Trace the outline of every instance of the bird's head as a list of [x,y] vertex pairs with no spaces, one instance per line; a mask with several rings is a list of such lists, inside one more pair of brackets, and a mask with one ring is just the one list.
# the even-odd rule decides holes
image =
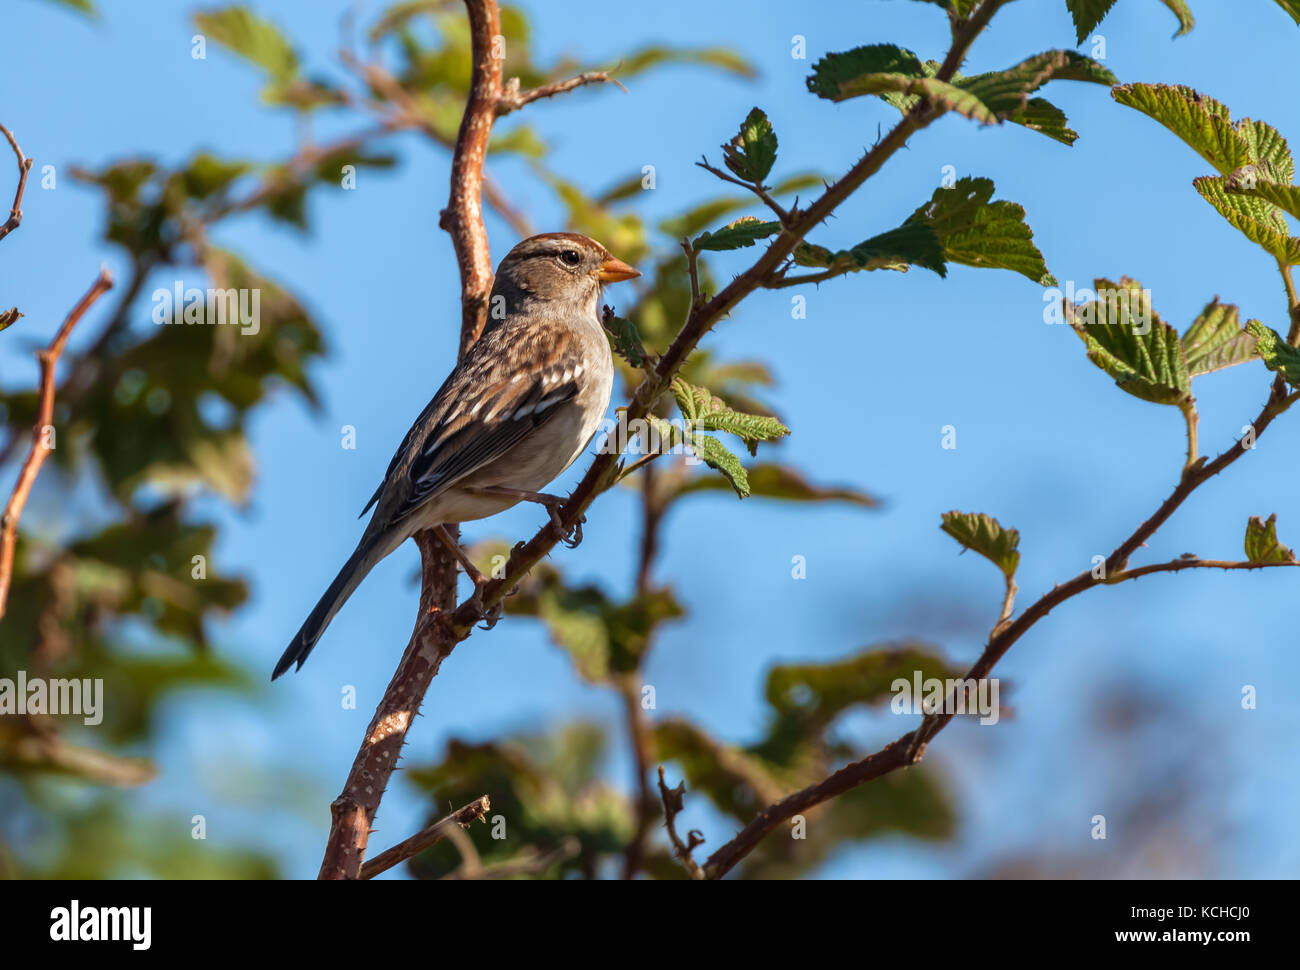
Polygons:
[[493,296],[503,296],[510,313],[554,303],[569,304],[574,310],[594,315],[604,285],[634,278],[641,275],[637,270],[613,256],[598,242],[577,233],[558,232],[536,235],[520,242],[501,260],[493,286]]

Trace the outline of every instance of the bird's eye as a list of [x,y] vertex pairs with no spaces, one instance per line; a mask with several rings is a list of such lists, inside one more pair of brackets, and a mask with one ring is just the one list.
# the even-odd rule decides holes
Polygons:
[[560,255],[561,260],[568,265],[575,266],[579,264],[581,260],[579,253],[574,250],[565,250]]

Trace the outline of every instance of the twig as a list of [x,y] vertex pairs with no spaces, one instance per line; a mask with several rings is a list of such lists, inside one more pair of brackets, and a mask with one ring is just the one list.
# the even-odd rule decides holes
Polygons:
[[40,469],[51,449],[46,442],[47,429],[52,428],[55,391],[55,370],[70,333],[90,306],[113,285],[112,276],[105,265],[91,287],[71,311],[47,348],[37,352],[41,375],[38,407],[30,451],[19,473],[18,480],[0,521],[0,617],[4,616],[11,584],[18,523]]
[[1294,346],[1300,344],[1300,298],[1297,293],[1291,266],[1283,260],[1279,258],[1278,265],[1283,279],[1288,302],[1290,325],[1288,333],[1288,343]]
[[793,215],[773,199],[764,186],[739,179],[731,176],[709,163],[706,158],[695,164],[726,182],[742,187],[756,195],[778,217],[778,221],[784,226],[790,222]]
[[22,220],[21,204],[29,171],[33,164],[33,160],[25,156],[12,132],[4,125],[0,123],[0,131],[9,143],[16,157],[19,173],[18,182],[10,214],[6,222],[0,226],[0,240],[19,226]]
[[490,808],[489,795],[484,795],[476,800],[373,858],[362,866],[359,879],[369,879],[420,853],[447,838],[451,828],[468,829],[474,821],[483,821]]
[[585,85],[599,83],[614,84],[627,94],[627,89],[616,79],[604,71],[584,73],[565,80],[551,83],[523,92],[519,91],[519,80],[513,77],[503,89],[496,103],[496,112],[498,117],[502,117],[535,101],[571,91]]
[[665,781],[665,769],[661,765],[658,770],[658,781],[665,817],[665,826],[674,849],[674,853],[686,868],[692,879],[706,879],[704,870],[692,858],[693,850],[704,842],[703,834],[695,830],[688,831],[687,842],[683,843],[676,830],[675,819],[684,808],[683,799],[686,784],[682,781],[673,789],[668,788]]
[[690,284],[691,298],[691,307],[695,308],[703,304],[704,300],[699,284],[698,265],[698,256],[689,238],[683,238],[680,243],[686,258],[687,267]]

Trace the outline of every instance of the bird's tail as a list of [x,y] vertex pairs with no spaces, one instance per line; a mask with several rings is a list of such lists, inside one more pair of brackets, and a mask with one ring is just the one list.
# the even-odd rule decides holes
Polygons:
[[375,543],[363,540],[347,561],[292,640],[275,667],[272,676],[272,681],[284,673],[295,663],[300,668],[335,615],[382,556],[376,554]]

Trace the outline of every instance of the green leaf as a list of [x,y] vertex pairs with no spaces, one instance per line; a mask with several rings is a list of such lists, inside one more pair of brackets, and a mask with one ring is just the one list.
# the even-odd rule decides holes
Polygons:
[[[749,468],[747,472],[751,495],[787,501],[806,502],[840,501],[866,508],[876,507],[880,504],[878,499],[867,493],[853,488],[820,486],[811,482],[797,470],[775,463],[758,463]],[[689,480],[676,494],[681,495],[702,491],[726,490],[727,484],[715,476],[699,475]]]
[[860,80],[881,75],[891,75],[918,78],[924,75],[923,64],[913,52],[890,44],[878,44],[858,47],[845,52],[828,54],[818,61],[806,82],[809,90],[820,97],[835,101],[878,91],[858,87]]
[[746,473],[738,458],[727,449],[718,439],[708,435],[693,435],[688,435],[688,442],[695,454],[709,466],[723,474],[731,484],[739,497],[743,498],[751,494]]
[[765,693],[766,701],[781,715],[799,715],[806,723],[819,727],[827,725],[845,711],[858,705],[872,705],[888,701],[893,695],[895,680],[902,678],[911,683],[919,672],[921,679],[959,677],[962,673],[949,665],[930,648],[909,645],[904,647],[869,648],[845,658],[826,662],[776,665],[767,674]]
[[1064,112],[1043,98],[1033,98],[1028,101],[1024,108],[1008,116],[1006,120],[1042,134],[1067,145],[1072,145],[1079,137],[1077,132],[1068,127],[1068,120]]
[[780,232],[781,224],[775,221],[763,221],[751,216],[744,216],[715,232],[705,232],[693,242],[693,247],[696,252],[733,250],[752,246],[759,240]]
[[866,240],[847,250],[832,251],[824,247],[803,242],[794,250],[793,259],[797,265],[827,269],[839,274],[887,269],[906,272],[909,265],[921,265],[934,271],[942,277],[946,276],[943,245],[931,225],[910,222]]
[[779,142],[765,113],[755,106],[740,127],[739,132],[730,143],[722,146],[726,166],[740,178],[758,185],[768,176],[775,162]]
[[985,514],[950,511],[942,516],[942,530],[951,536],[963,546],[986,558],[999,568],[1009,581],[1014,577],[1019,561],[1018,543],[1020,534],[1014,529],[1004,529],[997,520]]
[[51,0],[63,6],[72,8],[84,14],[93,16],[95,12],[91,0]]
[[298,69],[298,58],[289,42],[271,22],[258,16],[245,6],[231,6],[210,11],[196,13],[193,18],[197,28],[213,40],[263,69],[273,81],[285,83],[296,74]]
[[1251,562],[1297,562],[1296,557],[1293,551],[1279,542],[1276,533],[1276,513],[1269,516],[1266,522],[1255,516],[1249,518],[1246,530],[1244,545],[1246,559]]
[[1259,199],[1288,213],[1300,220],[1300,186],[1273,180],[1261,174],[1261,167],[1252,164],[1236,170],[1224,179],[1224,188],[1231,194],[1240,194]]
[[1256,358],[1255,338],[1243,330],[1239,322],[1237,306],[1229,304],[1220,304],[1216,297],[1201,312],[1181,340],[1188,373],[1192,377],[1226,368]]
[[1076,30],[1076,43],[1082,44],[1115,4],[1116,0],[1066,0],[1066,5],[1073,19]]
[[1179,28],[1173,36],[1175,38],[1189,34],[1195,24],[1194,16],[1185,0],[1160,0],[1177,17],[1179,24]]
[[1031,57],[1008,69],[953,79],[957,86],[975,96],[992,112],[1000,117],[1007,117],[1026,108],[1028,96],[1053,80],[1071,80],[1101,84],[1109,86],[1118,82],[1112,71],[1090,58],[1069,50],[1049,50]]
[[1300,0],[1276,0],[1279,6],[1300,26]]
[[753,455],[759,441],[773,440],[789,434],[791,430],[774,417],[739,412],[728,407],[722,399],[713,395],[708,389],[690,384],[678,376],[672,383],[672,389],[688,430],[719,430],[733,434],[742,439]]
[[730,48],[718,47],[696,48],[678,48],[656,45],[643,48],[622,57],[612,71],[619,77],[625,79],[645,72],[656,67],[669,64],[682,64],[712,67],[749,79],[757,77],[759,72],[740,54]]
[[1256,352],[1270,370],[1281,373],[1285,380],[1294,386],[1300,387],[1300,349],[1294,348],[1281,338],[1278,333],[1256,320],[1250,320],[1245,326],[1245,331],[1256,339]]
[[1300,264],[1300,239],[1288,235],[1286,225],[1275,206],[1259,198],[1227,191],[1227,180],[1221,177],[1204,176],[1192,180],[1196,189],[1227,221],[1277,259],[1289,265]]
[[1162,321],[1150,306],[1149,296],[1138,281],[1123,277],[1118,284],[1101,278],[1095,281],[1098,297],[1081,306],[1064,304],[1066,319],[1085,343],[1089,360],[1110,375],[1121,389],[1144,400],[1186,408],[1192,405],[1190,376],[1179,337],[1175,329]]
[[634,368],[643,368],[648,360],[647,354],[635,324],[630,320],[614,315],[611,311],[602,316],[602,323],[615,352]]
[[995,184],[988,178],[965,177],[950,187],[941,187],[934,192],[930,201],[917,209],[908,220],[908,224],[925,224],[934,229],[942,247],[943,256],[949,261],[977,267],[1010,269],[1042,285],[1052,285],[1056,281],[1048,271],[1041,253],[1032,242],[1033,232],[1025,222],[1025,210],[1017,204],[1004,200],[991,202]]
[[1225,176],[1253,161],[1246,136],[1232,125],[1228,109],[1220,102],[1184,85],[1128,84],[1112,88],[1112,97],[1118,102],[1148,115],[1175,134]]

